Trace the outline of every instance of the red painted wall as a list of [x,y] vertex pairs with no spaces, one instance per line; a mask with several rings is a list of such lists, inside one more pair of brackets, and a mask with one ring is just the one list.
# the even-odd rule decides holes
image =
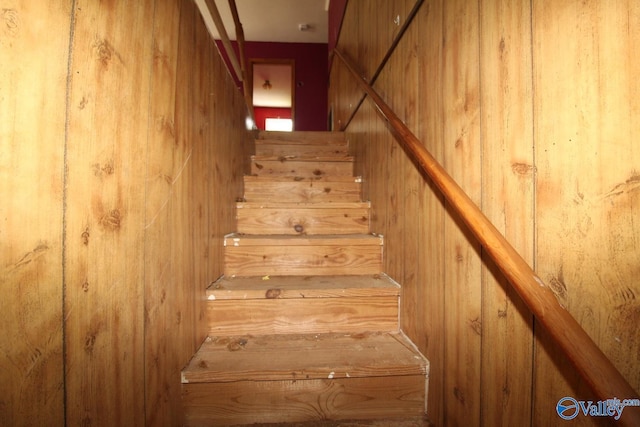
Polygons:
[[[296,82],[295,97],[294,129],[301,131],[327,130],[328,124],[327,110],[328,84],[328,45],[324,43],[288,43],[266,42],[253,42],[247,41],[245,45],[245,51],[248,59],[262,58],[271,59],[293,59],[295,63],[295,78]],[[236,42],[232,41],[234,48],[237,52]],[[223,52],[223,58],[227,61],[226,56]],[[217,41],[220,49],[222,43]],[[238,87],[242,86],[237,81]]]
[[268,118],[291,118],[291,108],[281,108],[259,107],[254,107],[254,112],[256,123],[257,128],[263,130],[265,129],[265,119]]

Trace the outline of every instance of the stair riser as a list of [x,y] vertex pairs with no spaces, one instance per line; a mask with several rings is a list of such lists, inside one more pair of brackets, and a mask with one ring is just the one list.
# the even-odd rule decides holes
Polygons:
[[183,384],[183,399],[185,406],[186,426],[212,426],[236,424],[299,422],[327,420],[394,418],[403,418],[423,415],[425,411],[425,375],[411,375],[399,377],[383,377],[280,381],[244,381],[225,383]]
[[297,182],[293,181],[287,182],[262,182],[253,180],[249,181],[245,180],[244,189],[244,198],[246,202],[273,202],[275,201],[283,203],[296,202],[300,203],[341,202],[359,202],[361,199],[361,183],[353,182],[326,182],[322,181],[314,182]]
[[[398,297],[387,296],[385,297],[336,298],[265,299],[235,300],[224,300],[208,301],[207,314],[210,336],[227,336],[269,334],[324,333],[343,333],[377,331],[398,331]],[[272,296],[277,295],[278,289],[273,289]]]
[[258,132],[257,140],[271,140],[287,142],[293,142],[309,144],[342,143],[341,142],[346,142],[344,132],[336,131],[331,132],[327,131],[298,131],[292,132],[270,131],[262,130]]
[[292,209],[288,210],[265,208],[242,208],[237,210],[237,224],[239,233],[254,234],[287,234],[291,235],[312,234],[336,234],[367,233],[369,229],[369,213],[367,208],[355,209]]
[[353,176],[353,162],[332,162],[326,161],[320,162],[298,161],[292,160],[288,161],[268,160],[253,160],[251,164],[251,170],[252,174],[260,176],[278,176],[303,177],[344,176]]
[[271,144],[258,141],[256,143],[256,155],[275,156],[324,156],[329,155],[344,156],[348,154],[346,143],[341,145],[332,144],[316,145],[292,144]]
[[247,276],[278,275],[356,275],[379,274],[382,268],[382,246],[368,245],[365,246],[225,246],[225,275],[230,276],[240,275]]

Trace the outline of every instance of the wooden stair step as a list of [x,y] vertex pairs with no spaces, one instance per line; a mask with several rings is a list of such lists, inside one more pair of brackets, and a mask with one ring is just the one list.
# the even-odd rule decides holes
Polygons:
[[346,142],[335,143],[311,144],[295,141],[263,140],[255,140],[256,156],[288,156],[290,155],[312,157],[317,156],[338,156],[342,157],[348,155],[348,146]]
[[243,200],[247,202],[265,202],[269,201],[296,202],[361,202],[361,178],[349,176],[323,177],[288,177],[263,175],[265,176],[244,176],[244,195]]
[[206,292],[209,300],[269,299],[332,298],[387,296],[392,296],[396,297],[400,295],[400,286],[385,274],[375,275],[340,276],[252,276],[222,277],[210,285]]
[[271,131],[266,131],[262,130],[258,132],[257,140],[264,140],[295,141],[305,144],[324,144],[334,142],[345,142],[345,137],[344,132],[338,131],[329,132],[327,131],[297,131],[293,132]]
[[428,362],[402,333],[372,333],[355,334],[316,334],[215,337],[207,339],[182,373],[186,425],[211,425],[246,424],[258,422],[299,422],[315,420],[364,419],[414,417],[424,415],[426,391],[425,383],[429,370]]
[[[416,416],[403,418],[363,419],[326,420],[301,421],[289,423],[285,422],[279,423],[252,423],[251,427],[342,427],[431,427],[435,426],[425,414],[420,416]],[[243,424],[236,424],[228,427],[237,427]]]
[[304,276],[222,277],[207,289],[207,318],[210,336],[222,336],[252,334],[320,333],[337,332],[398,331],[399,302],[400,286],[384,274],[364,276]]
[[343,233],[347,234],[364,233],[369,232],[369,203],[363,203],[237,203],[237,222],[238,232],[250,234],[289,234],[293,235],[312,234],[328,234]]
[[382,235],[370,234],[353,234],[345,235],[337,234],[331,235],[309,236],[267,235],[248,235],[232,233],[224,237],[224,247],[255,246],[308,246],[312,245],[319,246],[333,246],[340,245],[344,246],[348,245],[353,246],[382,246],[384,240]]
[[250,157],[256,162],[276,161],[282,163],[290,161],[307,162],[313,163],[320,162],[353,163],[354,157],[347,154],[331,155],[333,154],[315,155],[297,155],[293,154],[281,155],[257,155],[257,154]]
[[251,161],[251,174],[261,176],[267,175],[276,176],[307,177],[334,176],[353,176],[353,158],[347,156],[337,157],[333,159],[307,158],[288,159],[284,157],[264,156],[266,157],[252,156]]
[[342,235],[301,235],[297,236],[285,235],[235,235],[225,236],[225,275],[230,276],[297,275],[349,275],[380,274],[382,267],[382,236],[364,234]]
[[212,337],[206,340],[182,373],[182,383],[225,382],[249,380],[258,381],[353,378],[412,375],[426,375],[428,371],[428,363],[401,332],[368,332],[355,334],[325,334],[249,335],[234,337]]

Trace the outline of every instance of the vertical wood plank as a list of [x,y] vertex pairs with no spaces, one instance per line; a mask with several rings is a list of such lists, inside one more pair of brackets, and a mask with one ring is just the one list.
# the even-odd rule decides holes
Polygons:
[[[481,99],[482,143],[482,210],[530,265],[533,263],[533,200],[534,176],[532,107],[531,18],[529,1],[482,0],[480,13],[481,23],[481,47],[480,62],[482,81]],[[482,275],[482,381],[481,385],[482,403],[482,422],[488,425],[525,425],[530,422],[531,411],[532,369],[527,369],[532,360],[533,342],[531,333],[533,319],[527,308],[488,257],[484,256]]]
[[[211,38],[197,13],[194,24],[193,56],[189,73],[186,77],[190,82],[190,125],[185,145],[189,149],[190,164],[183,190],[191,201],[191,205],[185,205],[185,233],[190,236],[189,244],[190,260],[182,253],[183,262],[191,267],[186,273],[185,279],[191,284],[192,292],[196,295],[202,295],[209,283],[217,277],[206,278],[207,264],[203,257],[208,249],[210,240],[209,229],[209,218],[203,215],[209,210],[203,205],[217,205],[216,188],[212,188],[210,194],[207,182],[213,174],[210,170],[213,166],[214,157],[208,157],[209,153],[208,146],[214,143],[212,132],[216,130],[215,124],[216,120],[212,82],[216,78],[224,81],[223,77],[215,67],[213,61],[214,47],[210,44]],[[194,314],[198,328],[195,338],[198,346],[206,336],[204,331],[199,329],[202,323],[200,317],[206,303],[202,300],[196,302]],[[223,221],[222,217],[214,217],[214,221]],[[228,157],[220,154],[222,159],[228,162]],[[228,100],[223,95],[219,100]],[[223,179],[217,181],[223,185]]]
[[[180,43],[184,44],[180,31],[180,27],[185,27],[184,16],[181,12],[181,4],[185,9],[190,3],[174,1],[156,2],[153,32],[153,59],[151,75],[149,122],[149,146],[147,164],[145,217],[145,357],[145,404],[147,425],[178,425],[181,421],[180,406],[181,388],[176,379],[181,368],[193,353],[193,326],[188,316],[193,304],[189,285],[175,276],[177,260],[172,252],[177,243],[171,230],[176,226],[175,209],[177,184],[182,178],[183,167],[174,160],[180,156],[176,132],[176,103],[177,67]],[[192,26],[193,19],[189,19],[187,25]],[[184,13],[193,18],[193,13]]]
[[[385,271],[402,284],[401,324],[405,333],[415,341],[420,337],[419,330],[422,317],[418,314],[422,309],[418,277],[419,223],[422,219],[419,213],[418,188],[423,179],[395,139],[390,134],[386,156],[389,165],[388,176],[385,181],[389,189],[387,205],[389,210],[387,219],[388,223],[385,242]],[[407,126],[414,128],[418,125],[418,105],[417,92],[406,88],[417,88],[419,83],[418,77],[419,61],[417,51],[417,40],[419,36],[419,24],[414,20],[414,25],[405,33],[403,39],[399,42],[380,76],[380,89],[384,88],[387,102],[400,116]],[[397,3],[388,3],[385,18],[400,16],[399,24],[402,25],[414,0]],[[387,36],[390,40],[397,35],[399,25],[387,23],[393,32]]]
[[[480,425],[480,356],[482,327],[481,308],[481,278],[480,247],[461,226],[460,218],[448,210],[444,224],[445,242],[444,246],[445,298],[445,361],[445,424],[458,425]],[[444,165],[451,175],[475,202],[480,205],[481,166],[480,161],[481,148],[479,110],[479,51],[478,46],[479,28],[478,3],[465,0],[446,1],[444,12],[443,91],[444,127]]]
[[[417,343],[430,362],[429,390],[427,405],[427,416],[436,425],[444,425],[444,380],[447,374],[444,353],[445,336],[444,321],[445,316],[444,295],[446,284],[444,274],[444,205],[441,194],[433,189],[429,182],[422,180],[419,190],[419,202],[420,222],[418,232],[420,238],[419,261],[417,265],[420,290],[420,303],[424,312],[417,337]],[[416,134],[435,158],[442,162],[444,154],[443,138],[442,61],[442,44],[444,0],[426,0],[417,15],[415,25],[419,25],[418,54],[420,60],[418,84],[419,119],[415,126]]]
[[[636,390],[640,389],[640,373],[636,367],[640,349],[640,331],[637,326],[640,303],[636,296],[640,294],[640,225],[637,220],[640,198],[638,190],[640,149],[634,140],[638,132],[637,113],[640,109],[640,63],[633,53],[640,40],[640,6],[635,2],[564,1],[560,3],[540,0],[533,3],[535,150],[538,179],[536,189],[536,220],[538,239],[536,259],[540,276],[552,287],[559,300],[579,322]],[[553,409],[560,398],[570,396],[579,399],[590,399],[590,392],[579,388],[580,381],[568,374],[572,371],[545,334],[536,334],[538,339],[535,358],[534,423],[539,425],[558,419]],[[578,417],[577,423],[590,423],[585,417]]]
[[78,0],[76,4],[74,38],[72,57],[72,83],[70,97],[67,154],[67,186],[65,244],[68,252],[64,265],[66,271],[65,322],[67,424],[144,425],[144,276],[145,175],[144,160],[147,156],[149,84],[152,60],[151,33],[153,26],[153,0],[137,1],[134,6],[116,2],[95,2]]
[[[404,224],[403,257],[404,266],[402,296],[404,300],[412,303],[401,305],[401,327],[407,334],[420,348],[424,348],[421,330],[424,319],[424,302],[427,297],[422,286],[422,279],[419,275],[420,253],[420,233],[421,223],[425,218],[421,215],[419,192],[424,181],[414,165],[403,151],[400,178],[404,183],[404,188],[401,196],[399,217]],[[419,64],[417,48],[417,41],[419,34],[419,25],[415,24],[413,28],[406,32],[402,42],[398,47],[397,58],[401,60],[401,64],[404,69],[404,79],[406,85],[415,87],[419,85],[418,74]],[[398,99],[402,103],[403,121],[410,127],[415,129],[419,120],[417,91],[410,91],[404,99]]]
[[[387,200],[383,201],[386,211],[383,235],[387,237],[384,243],[384,271],[392,278],[402,284],[404,280],[404,258],[405,230],[401,213],[404,196],[404,186],[402,160],[404,154],[386,127],[381,127],[380,135],[383,142],[384,152],[380,154],[378,165],[385,164],[383,179]],[[394,92],[394,83],[390,74],[393,68],[389,67],[379,76],[377,89],[386,99],[390,99],[390,94]],[[400,83],[397,79],[395,85]]]
[[7,0],[0,2],[0,290],[0,313],[0,425],[5,426],[64,424],[63,394],[62,319],[63,272],[60,260],[62,256],[63,188],[65,130],[65,106],[71,2],[63,0],[46,4]]

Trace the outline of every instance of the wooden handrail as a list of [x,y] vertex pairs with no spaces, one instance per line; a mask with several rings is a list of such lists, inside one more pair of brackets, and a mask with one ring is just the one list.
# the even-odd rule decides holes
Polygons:
[[239,16],[235,0],[228,0],[234,22],[239,53],[244,96],[251,119],[255,125],[255,116],[253,107],[251,79],[250,77],[251,73],[248,73],[246,62],[245,45],[245,41],[243,29]]
[[219,35],[227,53],[227,55],[238,80],[242,82],[243,76],[239,64],[227,33],[217,7],[214,0],[205,0],[210,13]]
[[[554,294],[455,181],[361,75],[359,74],[351,60],[335,48],[334,53],[342,61],[372,102],[379,116],[384,120],[397,141],[420,171],[428,176],[481,244],[536,318],[549,334],[590,388],[600,400],[613,399],[639,399],[638,394],[570,313],[559,304]],[[630,407],[624,410],[620,421],[623,425],[640,426],[640,409]]]

